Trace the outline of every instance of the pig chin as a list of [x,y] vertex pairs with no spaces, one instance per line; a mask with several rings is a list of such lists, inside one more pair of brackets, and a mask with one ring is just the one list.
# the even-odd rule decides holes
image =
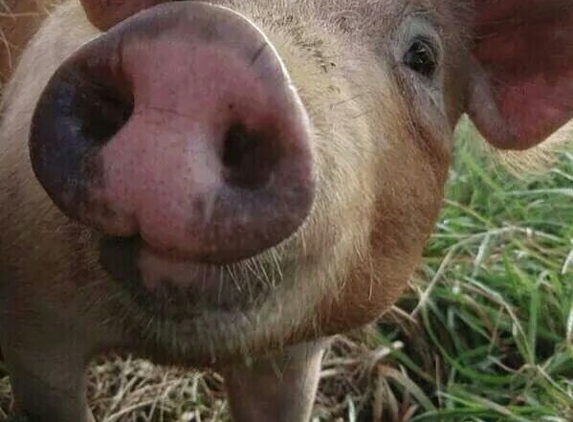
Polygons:
[[[176,321],[195,318],[207,312],[240,313],[254,310],[267,300],[280,287],[287,287],[293,278],[292,268],[287,259],[281,259],[276,247],[256,256],[236,263],[223,265],[188,261],[163,254],[154,250],[138,237],[126,239],[106,237],[99,241],[99,261],[104,270],[110,275],[114,283],[120,286],[143,312],[151,313],[155,317]],[[297,258],[296,263],[300,266],[301,259]]]

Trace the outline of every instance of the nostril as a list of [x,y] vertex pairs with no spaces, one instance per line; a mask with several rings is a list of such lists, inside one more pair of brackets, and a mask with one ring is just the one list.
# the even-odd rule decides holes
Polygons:
[[238,169],[244,167],[252,156],[256,149],[260,147],[260,141],[257,136],[247,132],[247,131],[241,124],[235,124],[230,127],[226,135],[223,154],[223,164],[230,169]]
[[226,180],[229,184],[248,189],[257,189],[267,184],[272,175],[272,171],[279,159],[280,153],[278,145],[274,145],[260,133],[249,130],[242,124],[233,124],[226,133],[224,142],[222,160],[226,174]]
[[38,179],[54,202],[71,217],[81,219],[78,214],[87,201],[89,186],[98,181],[101,176],[97,152],[126,124],[133,112],[133,96],[125,87],[129,85],[121,80],[102,56],[88,50],[70,59],[60,67],[48,83],[37,104],[32,121],[29,140],[30,156],[33,169]]
[[107,90],[103,87],[98,87],[93,97],[94,101],[93,105],[85,108],[85,111],[91,114],[91,117],[87,116],[84,120],[84,128],[85,134],[95,140],[100,142],[108,140],[114,136],[125,124],[129,119],[133,112],[133,102],[121,97],[111,90]]
[[77,81],[75,89],[77,93],[72,104],[73,109],[80,124],[81,134],[86,138],[97,144],[104,143],[109,140],[124,126],[131,116],[133,112],[133,98],[125,93],[121,91],[112,84],[103,80],[90,78]]

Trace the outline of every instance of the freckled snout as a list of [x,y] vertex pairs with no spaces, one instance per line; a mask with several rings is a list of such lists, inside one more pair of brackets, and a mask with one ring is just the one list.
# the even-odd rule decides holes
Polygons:
[[134,16],[85,46],[62,66],[51,79],[38,104],[33,120],[30,141],[31,160],[36,176],[57,206],[70,217],[113,236],[139,236],[152,251],[186,260],[219,263],[229,263],[255,255],[276,245],[296,231],[308,215],[314,199],[314,182],[307,115],[276,52],[257,28],[237,14],[226,9],[201,3],[179,2],[159,6]]

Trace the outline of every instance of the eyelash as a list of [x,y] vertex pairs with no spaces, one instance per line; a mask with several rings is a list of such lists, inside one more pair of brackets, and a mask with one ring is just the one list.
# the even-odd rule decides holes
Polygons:
[[437,49],[433,42],[427,38],[423,37],[416,37],[411,43],[408,49],[404,55],[402,61],[405,65],[415,72],[429,79],[431,79],[436,73],[438,66],[438,54]]

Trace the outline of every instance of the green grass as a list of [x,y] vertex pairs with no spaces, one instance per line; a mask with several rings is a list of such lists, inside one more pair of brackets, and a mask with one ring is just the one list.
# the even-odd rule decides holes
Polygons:
[[[502,422],[573,421],[573,150],[563,150],[556,164],[544,174],[533,177],[515,177],[481,151],[471,132],[462,127],[459,134],[444,207],[433,235],[427,245],[424,261],[408,292],[389,315],[371,333],[378,348],[398,346],[396,350],[377,362],[377,371],[369,371],[365,397],[353,396],[353,406],[346,406],[340,416],[345,420],[399,422],[408,421]],[[330,415],[321,420],[332,420]]]

